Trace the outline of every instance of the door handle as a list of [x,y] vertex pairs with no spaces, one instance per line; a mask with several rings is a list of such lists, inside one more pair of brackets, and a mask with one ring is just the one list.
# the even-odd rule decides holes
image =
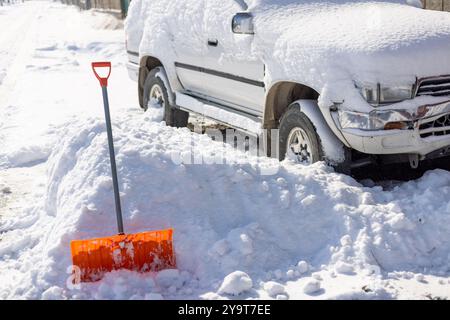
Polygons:
[[217,39],[208,39],[208,45],[210,46],[217,47],[219,42],[218,41]]

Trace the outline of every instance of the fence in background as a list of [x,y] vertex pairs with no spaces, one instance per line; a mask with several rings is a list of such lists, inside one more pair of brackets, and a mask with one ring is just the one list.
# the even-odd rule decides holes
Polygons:
[[425,8],[433,10],[450,11],[450,0],[422,0],[424,4]]
[[[123,18],[126,17],[129,5],[131,0],[61,0],[63,3],[75,5],[85,10],[94,8],[103,10],[118,14]],[[422,0],[423,4],[426,9],[448,11],[450,11],[450,0]],[[0,0],[0,3],[14,2],[17,0]]]
[[24,2],[24,0],[0,0],[0,6],[7,5],[7,4],[11,4],[15,3]]
[[82,9],[86,10],[91,9],[98,9],[110,12],[119,15],[123,18],[126,17],[129,5],[131,0],[61,0],[61,2],[66,4],[75,5]]

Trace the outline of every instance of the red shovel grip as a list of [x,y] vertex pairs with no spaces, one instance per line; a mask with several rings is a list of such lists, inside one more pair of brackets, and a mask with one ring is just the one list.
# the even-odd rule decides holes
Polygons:
[[[92,64],[92,68],[94,73],[96,77],[99,81],[101,86],[103,87],[107,87],[108,85],[108,80],[111,74],[111,62],[95,62],[93,63]],[[109,74],[105,77],[101,77],[98,73],[97,70],[99,68],[109,68],[108,73]]]

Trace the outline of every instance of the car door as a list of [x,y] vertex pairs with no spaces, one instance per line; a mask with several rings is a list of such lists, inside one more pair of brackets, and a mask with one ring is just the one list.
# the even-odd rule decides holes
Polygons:
[[212,0],[206,2],[204,20],[204,32],[205,36],[203,45],[205,49],[204,55],[192,60],[194,64],[177,64],[177,71],[183,73],[188,72],[196,78],[196,85],[188,88],[193,93],[223,105],[235,108],[257,116],[262,115],[265,97],[264,78],[264,63],[252,56],[251,52],[254,36],[250,34],[234,34],[232,28],[232,21],[236,14],[243,11],[241,1],[231,0]]
[[173,3],[177,6],[180,15],[170,21],[170,29],[171,31],[169,39],[171,41],[173,49],[175,53],[175,60],[174,62],[177,76],[184,90],[190,93],[198,94],[202,91],[202,87],[206,80],[206,75],[198,70],[203,66],[207,52],[207,37],[205,34],[205,28],[204,21],[206,0],[178,0]]

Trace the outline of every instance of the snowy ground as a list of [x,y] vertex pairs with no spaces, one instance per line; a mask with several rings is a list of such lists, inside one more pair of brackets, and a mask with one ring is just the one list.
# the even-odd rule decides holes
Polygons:
[[[385,189],[368,181],[362,184],[349,177],[337,174],[323,164],[305,167],[253,157],[185,129],[168,128],[159,122],[158,112],[143,113],[138,107],[135,84],[128,79],[125,68],[124,36],[119,24],[106,15],[89,12],[80,13],[75,8],[45,1],[31,1],[0,8],[0,30],[8,30],[0,35],[0,299],[18,298],[167,299],[203,298],[356,299],[450,299],[450,172],[442,170],[429,171],[422,178]],[[124,271],[109,274],[101,282],[74,287],[68,284],[70,260],[69,244],[71,240],[110,235],[116,232],[100,91],[88,65],[91,61],[109,59],[114,66],[110,90],[126,227],[130,233],[174,226],[178,269],[155,274],[140,274]],[[191,154],[209,163],[225,152],[226,164],[190,165]],[[260,175],[272,168],[273,175]]]

